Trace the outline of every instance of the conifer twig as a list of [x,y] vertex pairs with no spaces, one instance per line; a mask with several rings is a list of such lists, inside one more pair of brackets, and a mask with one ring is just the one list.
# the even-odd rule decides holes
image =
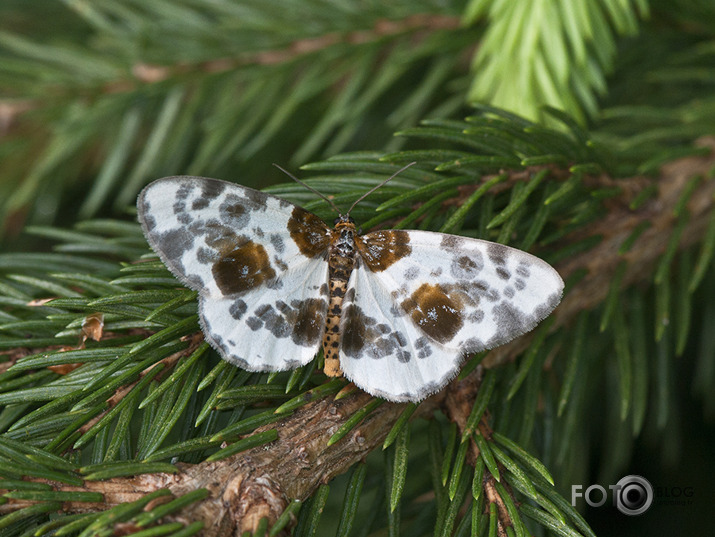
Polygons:
[[[177,474],[159,473],[86,482],[80,488],[51,481],[54,490],[101,492],[106,500],[102,503],[64,502],[64,512],[97,511],[138,499],[151,492],[166,488],[176,497],[205,487],[209,492],[208,497],[169,517],[181,521],[203,520],[207,534],[224,535],[253,531],[261,518],[267,517],[270,523],[276,520],[291,499],[305,499],[321,484],[342,473],[380,445],[404,409],[404,405],[387,403],[378,406],[354,429],[331,447],[327,442],[346,421],[371,400],[369,395],[359,392],[337,401],[327,398],[306,404],[284,420],[257,428],[253,434],[275,429],[277,440],[222,460],[191,464],[179,463]],[[595,306],[606,297],[612,273],[624,258],[629,262],[621,283],[628,285],[652,279],[652,267],[663,253],[676,220],[675,210],[693,176],[706,174],[715,167],[715,154],[704,157],[688,157],[664,166],[658,184],[658,196],[635,211],[628,208],[628,200],[611,200],[608,213],[602,220],[568,240],[573,242],[600,234],[603,240],[588,252],[576,255],[560,264],[558,268],[565,279],[579,270],[588,269],[588,274],[573,287],[555,313],[554,327],[561,327],[578,312]],[[466,419],[479,386],[478,373],[456,383],[422,403],[413,416],[430,414],[437,406],[444,404],[457,424]],[[693,244],[702,238],[714,203],[715,181],[700,181],[686,205],[690,217],[682,235],[681,248]],[[493,367],[513,358],[529,344],[529,337],[524,337],[489,354],[483,363],[484,367]],[[645,220],[651,224],[627,252],[619,253],[620,244]],[[1,515],[28,506],[30,501],[10,498],[0,509]],[[500,523],[507,527],[510,521],[502,516],[504,509],[497,507]],[[642,179],[620,181],[625,190]],[[715,139],[705,139],[702,144],[715,150]]]
[[[278,431],[278,439],[272,443],[254,448],[223,460],[194,464],[178,463],[179,472],[173,474],[161,473],[140,475],[130,478],[116,478],[103,481],[87,481],[80,487],[51,482],[55,490],[93,492],[101,492],[106,500],[102,503],[66,502],[63,509],[66,513],[104,510],[118,504],[138,500],[146,494],[166,488],[176,497],[202,488],[209,490],[208,497],[182,510],[174,519],[185,522],[203,520],[207,536],[240,535],[245,531],[255,531],[261,518],[267,517],[270,524],[276,521],[291,499],[305,499],[321,484],[342,473],[382,444],[391,427],[403,411],[405,404],[385,403],[376,408],[365,420],[343,439],[331,446],[327,442],[338,428],[373,397],[359,391],[355,395],[336,401],[330,398],[307,404],[282,421],[256,429],[253,434],[272,429]],[[423,402],[413,416],[430,414],[444,399],[443,391]],[[26,500],[11,500],[0,508],[0,515],[29,505]]]
[[[602,241],[592,248],[554,265],[564,280],[584,269],[588,272],[566,295],[554,312],[552,331],[559,329],[575,318],[579,312],[593,308],[606,299],[612,278],[622,260],[628,262],[620,284],[623,288],[652,279],[653,267],[664,252],[677,220],[675,210],[682,195],[694,176],[705,176],[715,168],[715,138],[708,137],[700,140],[697,144],[711,149],[711,155],[686,157],[664,165],[656,182],[658,194],[636,210],[629,209],[630,200],[650,182],[638,177],[614,181],[606,177],[599,178],[602,182],[620,187],[625,194],[622,198],[615,198],[610,202],[608,214],[594,224],[566,239],[571,244],[600,235]],[[710,215],[715,208],[715,180],[701,182],[692,193],[686,206],[689,216],[678,247],[683,249],[699,242],[704,236]],[[513,360],[528,348],[532,335],[528,334],[490,352],[481,363],[489,369]],[[651,224],[624,255],[618,252],[621,245],[643,221]]]
[[[451,383],[445,393],[444,407],[450,420],[457,424],[460,433],[464,433],[475,399],[481,383],[483,368],[479,367],[465,378]],[[495,504],[497,509],[497,535],[506,537],[507,533],[506,528],[514,526],[514,522],[509,514],[504,501],[495,487],[495,479],[488,471],[483,480],[482,485],[488,504]],[[480,450],[473,438],[469,436],[469,444],[468,460],[471,465],[475,464],[480,454]],[[482,416],[476,433],[488,440],[491,438],[492,429],[488,425],[486,417]],[[506,491],[512,496],[512,501],[516,502],[508,483],[504,482]],[[502,471],[502,465],[498,464],[500,474]]]

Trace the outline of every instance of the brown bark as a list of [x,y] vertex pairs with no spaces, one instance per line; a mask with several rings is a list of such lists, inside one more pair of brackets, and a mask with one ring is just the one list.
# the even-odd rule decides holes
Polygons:
[[[405,405],[385,403],[379,406],[345,437],[331,446],[327,445],[330,438],[348,418],[373,398],[361,391],[335,402],[332,397],[308,404],[278,423],[259,428],[256,432],[276,428],[279,438],[270,444],[251,449],[224,460],[193,465],[180,463],[177,474],[147,474],[129,478],[117,478],[104,481],[88,481],[82,488],[53,483],[58,491],[98,491],[106,495],[102,504],[66,502],[63,507],[64,512],[80,512],[106,509],[118,504],[137,500],[147,493],[166,488],[176,497],[200,488],[208,488],[209,496],[185,509],[178,517],[168,517],[184,522],[202,520],[205,525],[204,534],[213,536],[240,535],[245,531],[253,531],[262,517],[267,517],[271,525],[283,511],[291,499],[305,499],[321,484],[344,472],[381,444]],[[415,415],[428,415],[445,396],[437,394],[421,404]],[[11,500],[0,508],[1,514],[29,505],[28,501]]]

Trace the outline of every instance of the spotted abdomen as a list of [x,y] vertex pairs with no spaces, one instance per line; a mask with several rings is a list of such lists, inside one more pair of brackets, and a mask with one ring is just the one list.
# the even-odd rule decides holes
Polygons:
[[329,266],[329,303],[323,340],[324,362],[325,360],[324,371],[327,376],[334,377],[343,376],[339,358],[340,340],[340,321],[342,314],[342,307],[350,275],[354,267],[355,255],[355,224],[349,219],[341,220],[336,224],[331,241],[328,260]]

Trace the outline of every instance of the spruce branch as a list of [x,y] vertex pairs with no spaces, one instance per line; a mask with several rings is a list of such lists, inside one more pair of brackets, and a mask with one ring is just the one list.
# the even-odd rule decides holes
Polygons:
[[566,111],[582,120],[595,114],[598,108],[597,95],[606,93],[606,75],[612,70],[616,57],[618,35],[633,35],[638,32],[639,18],[647,19],[649,10],[648,3],[641,1],[612,2],[607,0],[574,0],[565,5],[554,2],[512,2],[508,0],[469,0],[465,16],[468,23],[486,19],[489,23],[473,62],[474,79],[469,92],[469,100],[486,102],[511,110],[525,117],[544,119],[542,107],[546,104]]
[[[466,62],[462,52],[473,45],[473,37],[459,26],[459,6],[428,1],[370,5],[356,11],[328,3],[307,3],[299,10],[285,10],[271,4],[221,6],[209,0],[144,3],[117,1],[118,8],[97,4],[81,7],[69,2],[69,12],[86,31],[55,38],[50,45],[37,36],[16,34],[14,29],[0,29],[0,79],[6,81],[0,100],[0,147],[9,146],[32,125],[45,133],[42,141],[15,149],[3,170],[0,210],[0,232],[16,234],[25,220],[52,224],[57,216],[74,214],[87,219],[112,203],[115,212],[123,211],[149,178],[181,172],[230,177],[240,161],[244,184],[265,183],[251,158],[258,152],[270,155],[264,160],[302,162],[321,153],[335,153],[362,139],[378,140],[373,118],[389,97],[393,110],[386,121],[395,127],[409,125],[434,106],[447,85],[463,73]],[[93,169],[87,176],[98,178],[82,191],[83,206],[63,213],[56,200],[52,210],[35,211],[38,200],[51,196],[46,184],[48,177],[59,190],[68,190],[86,178],[77,169],[84,164]],[[463,98],[441,105],[443,116],[460,107]],[[285,129],[288,122],[301,128]]]
[[93,418],[88,421],[79,428],[78,432],[83,435],[92,428],[124,399],[139,383],[156,369],[160,369],[157,379],[158,380],[176,366],[180,358],[191,355],[196,350],[203,340],[202,334],[196,333],[190,337],[190,345],[184,350],[178,351],[158,361],[153,363],[139,373],[138,379],[134,381],[120,386],[116,390],[106,401],[107,407]]
[[[384,18],[375,20],[371,28],[352,31],[327,33],[316,37],[298,38],[281,49],[247,52],[237,57],[218,58],[199,62],[178,62],[172,65],[157,65],[137,62],[131,69],[132,77],[107,82],[103,91],[107,93],[127,92],[136,90],[137,83],[148,84],[157,84],[176,77],[197,76],[208,74],[215,75],[246,67],[281,64],[288,64],[338,45],[362,45],[379,41],[407,33],[415,33],[414,39],[419,40],[425,39],[431,32],[459,28],[460,22],[459,17],[436,14],[417,13],[400,20],[392,20]],[[18,105],[11,109],[12,112],[27,111]]]
[[[605,300],[621,261],[626,261],[625,270],[620,279],[621,288],[652,282],[654,266],[666,251],[668,239],[674,231],[679,219],[678,209],[683,200],[683,195],[687,193],[684,208],[687,212],[687,219],[678,242],[678,249],[684,249],[703,240],[715,205],[715,181],[701,181],[689,192],[695,178],[709,176],[715,168],[715,138],[703,138],[698,145],[711,150],[708,156],[693,156],[673,161],[663,166],[657,180],[641,177],[614,180],[606,176],[595,177],[590,180],[603,187],[619,187],[625,195],[611,199],[606,216],[564,240],[572,244],[593,238],[601,238],[596,246],[554,265],[567,283],[574,276],[586,270],[585,275],[566,294],[562,302],[553,314],[554,320],[551,330],[555,331],[567,325],[580,312],[592,309]],[[508,344],[490,351],[482,363],[487,367],[495,367],[515,359],[528,347],[534,335],[528,334]],[[655,195],[634,211],[629,206],[639,195],[654,186]],[[627,252],[621,252],[623,245],[643,224],[648,225]]]
[[[339,385],[319,385],[320,398],[297,409],[296,397],[307,398],[306,387],[314,369],[295,372],[285,384],[253,377],[256,384],[244,386],[250,375],[222,362],[207,375],[201,375],[207,364],[192,353],[201,341],[192,308],[196,295],[176,288],[176,282],[158,262],[128,264],[123,278],[116,278],[117,267],[107,262],[102,269],[114,277],[106,281],[67,274],[51,274],[30,264],[30,276],[8,277],[17,287],[1,282],[4,292],[20,295],[12,304],[21,306],[24,317],[2,325],[12,334],[45,321],[42,343],[37,342],[36,352],[49,350],[46,338],[59,328],[64,337],[82,326],[77,311],[85,318],[88,313],[107,310],[108,324],[132,318],[141,324],[139,338],[107,345],[103,351],[133,352],[131,360],[99,353],[94,357],[103,369],[86,368],[88,382],[99,383],[115,372],[111,367],[128,367],[110,380],[117,385],[103,386],[84,403],[80,432],[93,432],[102,418],[107,426],[117,416],[113,451],[106,449],[110,427],[103,428],[104,439],[95,442],[98,463],[109,452],[108,460],[133,457],[130,451],[116,458],[120,444],[129,438],[128,424],[135,407],[118,407],[132,396],[136,407],[145,410],[143,418],[147,428],[163,429],[147,441],[148,432],[142,439],[138,453],[146,453],[146,460],[121,462],[139,472],[149,472],[133,478],[115,477],[99,482],[91,480],[110,475],[109,469],[88,468],[84,483],[76,473],[63,475],[71,484],[62,485],[45,475],[31,478],[32,482],[53,487],[44,497],[64,501],[67,513],[107,509],[167,489],[176,503],[191,500],[192,504],[161,519],[167,521],[200,520],[213,530],[231,532],[242,519],[252,531],[260,529],[264,516],[270,525],[279,519],[291,500],[311,498],[311,506],[320,512],[327,496],[325,484],[373,451],[388,437],[394,424],[403,416],[405,406],[382,403],[358,392],[335,398],[325,396],[339,390]],[[541,247],[546,257],[556,249],[564,258],[556,265],[566,280],[573,279],[564,301],[553,316],[552,331],[564,327],[580,312],[598,307],[623,287],[665,280],[677,250],[703,241],[713,210],[715,183],[709,179],[715,166],[715,140],[706,138],[699,142],[707,154],[679,159],[663,167],[659,176],[616,179],[606,175],[577,175],[584,188],[576,194],[577,200],[597,200],[603,211],[598,219]],[[466,469],[472,462],[482,470],[476,470],[491,517],[500,528],[522,528],[519,512],[549,521],[550,513],[516,501],[509,484],[527,498],[545,498],[542,478],[546,469],[537,467],[533,486],[523,479],[518,467],[510,467],[507,458],[494,445],[504,446],[482,419],[476,420],[485,410],[477,402],[483,369],[478,366],[476,372],[450,385],[446,390],[416,408],[411,417],[427,416],[439,408],[458,429],[467,433],[468,450],[455,448],[446,459],[458,452],[450,477],[448,464],[443,474],[448,489],[442,495],[441,526],[445,533],[453,526],[466,494],[468,475]],[[409,197],[429,183],[422,174],[430,179],[450,181],[450,197],[440,198],[434,208],[443,210],[437,215],[458,229],[466,219],[460,208],[484,195],[489,200],[483,230],[496,220],[504,230],[526,202],[541,205],[575,176],[554,165],[526,166],[512,173],[504,172],[478,180],[471,177],[444,178],[436,173],[410,169],[391,186]],[[160,404],[166,413],[178,398],[179,389],[200,408],[197,383],[185,379],[199,375],[204,388],[216,380],[214,392],[186,427],[194,432],[170,448],[173,457],[185,443],[197,440],[200,449],[214,448],[221,441],[247,435],[198,464],[178,463],[176,475],[153,461],[170,456],[156,451],[176,421],[167,428],[157,416],[165,415],[150,406]],[[544,330],[489,353],[484,360],[486,385],[490,385],[492,371],[530,346],[529,354],[538,352],[545,335]],[[231,408],[239,418],[246,407],[260,411],[218,433],[208,425],[205,432],[195,432],[213,410]],[[27,375],[27,382],[42,388],[50,372],[47,367],[60,353],[30,358],[24,365],[21,358],[14,374],[38,370]],[[103,241],[90,235],[54,230],[52,236],[84,246],[78,250],[104,254],[108,249]],[[126,228],[112,251],[117,258],[135,260],[145,249],[125,246],[142,242]],[[373,173],[361,177],[361,188],[381,179],[376,176],[392,166],[366,159],[361,163]],[[0,513],[16,512],[33,504],[26,495],[13,491]],[[56,402],[71,408],[85,393],[69,390],[57,393],[77,399],[56,400],[38,409],[45,416],[53,417],[48,408]],[[79,496],[74,501],[49,494],[54,493],[104,493],[104,502],[95,501],[94,496]],[[397,444],[402,451],[394,460],[407,461],[407,433],[404,429]],[[13,406],[21,402],[22,389],[13,394],[13,386],[1,395]],[[66,297],[49,303],[32,297],[45,296],[50,289],[65,293]],[[172,386],[167,373],[185,365],[180,385]],[[140,390],[154,379],[160,382],[139,406]],[[398,508],[403,489],[400,483],[390,495],[390,505]],[[530,374],[524,385],[533,386],[540,376],[520,367],[519,373]],[[599,241],[585,252],[565,256],[576,246],[593,243]],[[496,197],[505,206],[497,216],[490,211]],[[6,423],[17,420],[16,407],[8,409]],[[28,351],[11,349],[9,356],[15,361]],[[270,398],[291,399],[274,410]],[[524,359],[521,365],[533,363],[538,374],[544,362]],[[539,505],[551,505],[560,521],[564,507],[554,508],[546,499]],[[550,215],[549,223],[561,225],[560,215]],[[347,184],[343,193],[349,199],[355,187]],[[16,427],[8,438],[16,439],[24,432]],[[222,460],[214,460],[240,448],[245,450]],[[399,510],[391,510],[389,521],[399,520]],[[504,484],[496,479],[500,474],[515,480]],[[4,263],[18,262],[18,258],[0,258]],[[347,158],[340,163],[348,168],[353,164]],[[31,403],[47,400],[36,394]],[[34,439],[36,445],[44,445],[45,438]],[[425,202],[408,198],[416,207]],[[531,429],[527,429],[520,442],[525,442]],[[205,498],[195,491],[207,489]],[[502,215],[512,209],[506,222]],[[65,376],[72,382],[73,370]],[[102,339],[114,334],[108,330]],[[453,209],[452,217],[443,214]],[[453,447],[458,444],[455,431]],[[469,421],[473,411],[475,424]],[[534,201],[541,192],[541,202]],[[294,412],[285,418],[281,413]],[[59,260],[49,256],[50,263]],[[381,194],[391,198],[391,192]]]
[[[450,420],[457,424],[459,431],[463,437],[462,442],[468,442],[468,463],[474,468],[480,456],[480,449],[473,435],[464,436],[468,431],[468,422],[482,379],[482,366],[465,378],[452,382],[446,391],[444,402],[445,411]],[[497,479],[488,471],[479,484],[475,483],[472,487],[481,487],[487,502],[484,512],[489,512],[491,503],[496,506],[497,520],[497,534],[502,537],[507,535],[507,528],[512,528],[521,522],[513,519],[506,506],[505,502],[495,484]],[[484,440],[491,441],[493,431],[489,425],[486,414],[480,419],[476,433]],[[516,502],[513,492],[504,479],[504,487],[510,496],[512,502]],[[504,473],[502,464],[498,462],[497,466],[501,482]]]
[[[404,404],[385,403],[372,411],[349,435],[333,445],[327,445],[330,438],[357,411],[371,401],[371,396],[361,392],[339,400],[328,398],[307,404],[282,421],[257,428],[252,436],[270,430],[276,430],[278,440],[222,460],[202,462],[198,464],[176,463],[177,472],[173,474],[163,473],[141,475],[129,478],[116,478],[103,481],[85,481],[82,486],[72,486],[40,479],[35,482],[52,484],[54,491],[75,492],[98,492],[104,495],[104,502],[66,502],[62,510],[67,513],[103,510],[116,505],[136,501],[148,494],[167,489],[175,498],[200,489],[208,489],[208,497],[182,510],[175,518],[181,522],[203,520],[207,536],[241,535],[246,531],[254,532],[262,518],[267,517],[272,526],[292,499],[304,500],[322,484],[343,473],[383,443],[387,434],[404,409]],[[443,393],[434,396],[421,404],[413,416],[428,416],[445,399]],[[0,507],[0,513],[4,514],[31,505],[29,501],[11,499]]]

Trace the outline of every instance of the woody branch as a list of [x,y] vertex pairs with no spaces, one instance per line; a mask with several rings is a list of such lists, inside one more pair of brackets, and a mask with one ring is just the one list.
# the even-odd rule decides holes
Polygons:
[[[550,330],[554,331],[568,324],[579,312],[592,309],[605,300],[617,268],[622,261],[626,262],[625,273],[620,283],[623,288],[639,283],[645,283],[653,277],[653,267],[663,254],[678,219],[675,210],[688,184],[695,176],[707,176],[715,167],[715,138],[706,138],[699,141],[700,146],[711,149],[710,155],[684,158],[665,165],[655,183],[658,187],[657,195],[637,210],[630,210],[629,203],[646,185],[653,184],[640,178],[626,179],[615,181],[609,178],[600,178],[611,186],[621,186],[625,196],[611,200],[608,215],[568,239],[568,243],[576,243],[588,238],[600,236],[601,240],[596,246],[554,265],[566,282],[573,275],[585,270],[585,275],[566,295],[553,314],[554,320]],[[715,205],[715,181],[701,181],[691,195],[685,207],[689,215],[679,243],[681,250],[702,241]],[[489,352],[482,363],[489,369],[514,360],[528,347],[532,336],[528,334]],[[626,253],[620,254],[619,249],[623,243],[644,221],[650,225]]]
[[[99,504],[67,502],[64,507],[66,512],[95,511],[140,498],[146,493],[165,488],[177,496],[204,487],[211,492],[207,498],[185,509],[177,519],[204,521],[208,532],[214,535],[227,535],[253,529],[263,516],[273,522],[286,506],[289,498],[305,498],[321,484],[342,473],[382,443],[405,405],[386,402],[373,411],[351,434],[332,446],[327,446],[328,440],[349,417],[372,398],[362,393],[337,401],[330,398],[308,404],[280,423],[259,428],[256,432],[276,427],[279,439],[270,445],[252,449],[221,461],[196,464],[179,464],[178,474],[153,474],[96,482],[86,482],[82,488],[55,483],[56,490],[100,491],[106,500]],[[576,313],[593,307],[604,300],[613,274],[622,259],[629,263],[623,281],[624,286],[651,279],[653,265],[662,254],[676,221],[674,211],[684,190],[694,176],[705,175],[715,167],[715,155],[704,157],[688,157],[665,166],[661,173],[658,196],[636,211],[629,210],[627,201],[611,203],[609,216],[572,239],[576,241],[588,236],[601,235],[603,241],[589,251],[566,260],[557,267],[565,280],[574,272],[586,269],[587,274],[568,294],[555,312],[554,329],[564,326]],[[684,229],[681,247],[692,245],[703,238],[714,203],[715,181],[702,181],[691,195],[687,207],[690,217]],[[478,383],[470,390],[459,382],[421,404],[413,416],[426,416],[442,403],[457,423],[464,418],[468,402],[473,399]],[[513,359],[529,345],[529,335],[490,352],[483,363],[488,367],[494,367]],[[647,220],[651,224],[627,254],[618,254],[621,244],[641,222]],[[28,505],[26,501],[11,500],[0,508],[0,514]],[[704,146],[715,149],[715,139],[701,141]],[[620,183],[623,187],[644,182],[639,179]]]

